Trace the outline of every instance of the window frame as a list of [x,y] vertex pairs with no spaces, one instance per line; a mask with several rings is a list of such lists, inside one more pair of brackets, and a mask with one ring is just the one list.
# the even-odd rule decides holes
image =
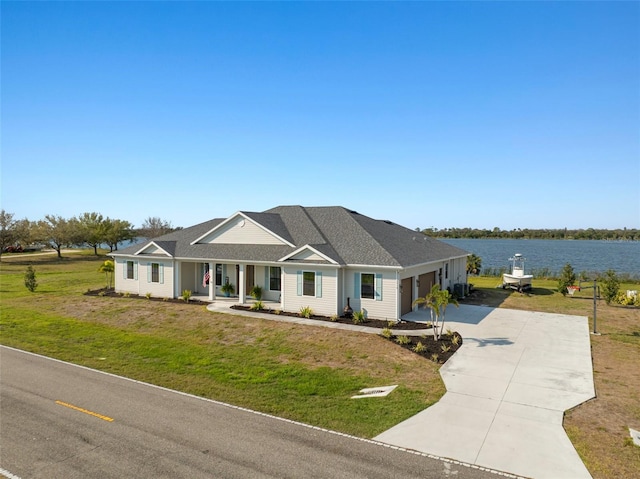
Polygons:
[[[282,285],[282,272],[280,267],[276,267],[270,266],[269,269],[269,291],[281,291]],[[275,280],[277,283],[277,288],[273,288]],[[277,274],[273,273],[277,272]]]
[[131,280],[137,279],[135,277],[135,262],[132,260],[125,260],[126,279]]
[[150,268],[151,266],[151,283],[160,283],[160,263],[151,263]]
[[[376,275],[373,273],[361,273],[360,280],[360,298],[363,299],[376,300]],[[365,277],[370,278],[370,282],[365,282]],[[365,294],[366,288],[370,291]]]
[[215,286],[222,286],[223,278],[223,268],[222,264],[216,262],[215,267]]
[[[302,271],[302,295],[307,296],[316,297],[316,272],[312,271]],[[308,279],[308,275],[312,275],[310,280]]]

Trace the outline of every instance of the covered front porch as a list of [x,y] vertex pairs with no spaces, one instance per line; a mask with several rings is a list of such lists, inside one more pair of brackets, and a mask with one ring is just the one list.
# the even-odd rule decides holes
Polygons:
[[[255,285],[262,288],[262,300],[264,304],[271,303],[280,304],[281,296],[280,291],[281,285],[280,281],[281,271],[279,266],[260,265],[241,263],[228,263],[181,261],[176,263],[175,274],[175,283],[176,287],[174,293],[176,297],[182,296],[183,291],[189,290],[193,299],[210,302],[219,301],[227,301],[231,304],[252,304],[251,292]],[[233,288],[231,293],[226,293],[222,290],[224,285],[229,285]]]

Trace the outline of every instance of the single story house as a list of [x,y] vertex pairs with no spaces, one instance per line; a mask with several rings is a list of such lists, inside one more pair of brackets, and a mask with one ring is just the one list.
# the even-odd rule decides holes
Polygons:
[[213,301],[222,296],[220,288],[226,283],[233,284],[237,303],[245,303],[253,286],[258,285],[263,288],[263,300],[276,302],[282,311],[298,312],[302,307],[310,307],[314,313],[328,316],[341,314],[349,301],[354,311],[363,310],[369,318],[396,320],[413,309],[413,301],[418,297],[424,297],[435,283],[452,290],[455,284],[467,284],[466,261],[468,252],[389,221],[373,219],[343,207],[320,207],[280,206],[261,212],[237,212],[226,218],[215,219],[187,228],[111,253],[115,261],[115,288],[117,292],[172,298],[181,296],[184,289]]

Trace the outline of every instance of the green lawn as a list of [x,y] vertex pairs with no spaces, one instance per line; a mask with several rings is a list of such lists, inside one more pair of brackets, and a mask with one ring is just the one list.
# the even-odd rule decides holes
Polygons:
[[[106,286],[105,276],[96,270],[105,257],[96,258],[85,252],[57,260],[55,256],[3,257],[0,266],[0,343],[143,381],[363,437],[372,437],[436,402],[444,392],[437,365],[375,335],[346,332],[208,312],[203,306],[157,302],[137,299],[85,296],[85,291]],[[598,336],[591,336],[597,398],[565,413],[565,429],[594,478],[634,478],[640,468],[640,448],[629,443],[628,426],[640,430],[640,376],[637,371],[640,354],[640,309],[610,306],[598,301]],[[592,322],[591,290],[580,291],[574,298],[557,294],[555,280],[534,280],[530,295],[498,288],[499,278],[473,277],[477,293],[463,303],[588,316]],[[398,388],[386,398],[350,399],[360,388],[398,384]],[[34,264],[39,285],[35,293],[30,293],[22,283],[27,264]],[[621,289],[640,289],[637,284],[621,284]]]
[[[82,295],[86,290],[103,287],[107,280],[96,270],[105,257],[96,258],[84,254],[68,256],[61,261],[51,257],[28,258],[35,268],[39,287],[32,294],[22,285],[27,263],[18,258],[2,258],[0,281],[0,299],[2,306],[0,325],[0,343],[193,394],[364,437],[372,437],[434,403],[445,392],[435,364],[373,335],[341,332],[319,327],[311,327],[212,313],[201,306],[158,302],[128,298],[108,298]],[[398,388],[387,398],[349,399],[362,388],[398,384]]]

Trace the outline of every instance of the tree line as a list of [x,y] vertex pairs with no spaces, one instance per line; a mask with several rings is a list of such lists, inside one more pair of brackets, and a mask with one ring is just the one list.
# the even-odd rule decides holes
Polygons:
[[530,229],[526,228],[522,229],[503,230],[496,227],[492,229],[462,228],[448,228],[440,229],[432,227],[420,230],[418,227],[417,230],[429,236],[440,238],[493,239],[499,238],[506,239],[563,239],[586,240],[613,240],[640,241],[640,230],[632,228],[612,229],[596,229],[592,228],[582,229]]
[[86,246],[94,249],[94,254],[98,254],[98,247],[105,245],[113,251],[118,249],[118,245],[138,237],[153,238],[175,230],[171,223],[156,217],[148,217],[140,228],[136,228],[128,221],[120,219],[112,219],[95,212],[87,212],[75,217],[67,218],[57,215],[46,215],[42,220],[32,221],[25,219],[16,220],[14,214],[1,209],[0,214],[0,256],[6,251],[20,251],[33,247],[49,247],[57,252],[58,257],[62,257],[62,249],[75,246]]

